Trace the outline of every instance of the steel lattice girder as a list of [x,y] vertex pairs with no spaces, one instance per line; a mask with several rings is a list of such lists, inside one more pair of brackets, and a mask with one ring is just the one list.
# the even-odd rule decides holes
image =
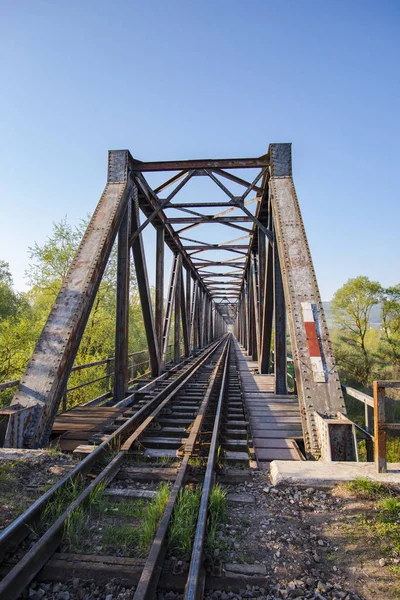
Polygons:
[[[272,144],[267,155],[252,159],[206,159],[189,161],[143,162],[134,160],[128,151],[110,151],[109,156],[108,181],[70,270],[50,315],[17,393],[12,402],[15,412],[10,418],[6,442],[10,445],[41,445],[48,438],[92,305],[117,233],[119,238],[118,272],[115,399],[123,398],[127,379],[127,314],[129,281],[127,248],[132,247],[148,345],[152,374],[157,375],[165,364],[173,312],[175,316],[174,360],[180,360],[182,340],[186,356],[222,333],[227,323],[235,323],[236,334],[254,359],[258,360],[260,373],[269,372],[272,333],[275,329],[275,350],[274,367],[277,393],[286,393],[286,315],[287,311],[306,448],[310,454],[318,457],[321,443],[317,433],[315,413],[330,416],[345,412],[344,405],[314,271],[292,179],[290,144]],[[227,195],[227,202],[177,202],[173,201],[197,175],[207,177]],[[211,222],[243,231],[250,244],[237,243],[244,237],[216,244],[184,237],[183,232]],[[155,313],[152,304],[141,232],[150,224],[157,229],[156,284]],[[165,317],[163,291],[164,241],[175,255]],[[179,171],[154,189],[150,186],[143,173],[156,171]],[[258,169],[255,179],[251,183],[226,169]],[[225,250],[232,258],[220,260],[204,258],[203,252]],[[197,207],[222,207],[228,209],[216,214],[205,215],[192,210]],[[221,182],[222,178],[245,188],[241,196],[236,196]],[[169,208],[185,212],[183,217],[167,216]],[[175,186],[163,200],[157,195],[171,186]],[[257,201],[254,215],[246,206]],[[256,193],[256,198],[245,200],[251,190]],[[140,224],[138,208],[146,217]],[[174,224],[184,225],[178,232],[173,229]]]

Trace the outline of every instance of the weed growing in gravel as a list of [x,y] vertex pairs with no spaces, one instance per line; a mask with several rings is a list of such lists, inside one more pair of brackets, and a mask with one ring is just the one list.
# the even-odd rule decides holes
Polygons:
[[359,478],[353,481],[346,483],[345,487],[357,495],[358,497],[368,499],[374,499],[390,494],[390,489],[377,482],[372,481],[368,479]]
[[202,490],[201,486],[191,487],[193,486],[187,486],[179,492],[179,493],[171,521],[169,532],[169,546],[173,551],[185,556],[185,558],[189,558],[192,546],[192,542],[196,528],[197,514],[199,509]]
[[5,502],[7,501],[9,494],[17,484],[19,479],[18,474],[14,470],[18,465],[21,461],[15,460],[17,461],[5,461],[0,464],[0,476],[1,496],[5,495]]
[[158,464],[160,464],[166,467],[171,465],[177,461],[176,457],[168,456],[160,456],[162,457],[157,457],[156,462]]
[[[109,504],[108,509],[109,512],[113,512],[118,515],[123,517],[142,518],[147,508],[148,502],[144,500],[137,500],[137,501],[117,503],[117,502]],[[108,511],[106,507],[105,512]]]
[[142,553],[147,554],[150,549],[153,539],[157,530],[158,525],[163,514],[169,497],[169,487],[167,483],[162,483],[159,488],[155,498],[149,502],[142,515],[139,526],[136,530],[136,537],[139,551]]
[[207,527],[207,537],[206,548],[208,553],[214,557],[216,549],[221,550],[220,546],[220,542],[217,541],[217,534],[218,528],[221,524],[226,522],[227,512],[227,498],[226,500],[227,490],[222,488],[218,483],[212,489],[210,494],[209,503]]
[[400,555],[400,499],[390,487],[365,479],[359,479],[346,484],[347,489],[351,490],[357,497],[373,501],[375,510],[373,517],[363,514],[359,516],[359,521],[362,532],[367,532],[372,539],[379,544],[381,552],[387,555],[396,557]]
[[111,547],[114,548],[122,549],[125,551],[130,549],[135,546],[135,530],[130,524],[126,524],[107,526],[104,530],[102,537],[104,551]]
[[47,504],[43,512],[40,525],[46,527],[57,519],[77,497],[78,497],[85,487],[83,478],[79,476],[73,479],[69,479],[65,485],[56,489],[50,500]]
[[396,519],[400,516],[400,502],[397,497],[390,496],[380,500],[377,506],[383,513],[387,515]]
[[59,442],[58,441],[55,445],[51,446],[47,449],[47,454],[51,459],[55,460],[59,458],[62,454]]
[[193,456],[189,458],[189,465],[194,468],[201,468],[205,466],[206,460],[205,458],[198,456]]
[[68,516],[64,525],[63,540],[68,544],[69,548],[72,552],[78,552],[83,549],[88,533],[89,513],[86,506],[81,504],[72,512]]

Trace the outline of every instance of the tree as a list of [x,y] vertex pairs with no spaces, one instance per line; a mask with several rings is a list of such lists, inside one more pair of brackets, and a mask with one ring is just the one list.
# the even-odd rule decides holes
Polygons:
[[349,280],[334,294],[331,307],[333,316],[336,322],[342,329],[347,343],[352,342],[359,347],[362,355],[363,370],[360,374],[361,381],[364,385],[368,383],[371,371],[371,362],[366,343],[366,337],[368,330],[371,310],[374,305],[378,304],[382,297],[382,287],[378,282],[370,281],[368,277],[360,276]]
[[383,347],[385,352],[387,352],[397,368],[400,368],[400,284],[397,285],[384,290],[382,300],[382,327],[384,334],[384,340]]
[[19,305],[19,296],[12,290],[13,282],[8,263],[0,260],[0,321],[1,321],[9,317],[14,317],[17,313]]
[[48,295],[53,298],[55,298],[67,274],[87,225],[88,220],[82,220],[77,227],[73,227],[67,223],[67,218],[65,217],[59,222],[53,222],[53,231],[51,235],[42,246],[35,242],[33,247],[29,247],[28,252],[29,258],[34,260],[29,264],[29,268],[26,272],[26,277],[32,288],[37,288],[44,294]]

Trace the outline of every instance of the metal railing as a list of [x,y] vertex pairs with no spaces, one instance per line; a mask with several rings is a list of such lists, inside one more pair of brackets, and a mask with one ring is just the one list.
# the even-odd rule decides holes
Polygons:
[[[75,365],[71,370],[71,376],[75,373],[79,373],[87,369],[91,369],[101,367],[105,367],[105,374],[72,386],[65,389],[63,396],[60,411],[65,411],[68,407],[68,394],[100,382],[104,382],[104,389],[101,398],[103,400],[112,397],[112,393],[114,381],[114,356],[108,358],[79,365]],[[129,354],[128,385],[131,385],[150,372],[149,353],[148,348],[140,351],[134,352]],[[19,386],[20,379],[0,383],[0,393],[8,389]],[[173,344],[169,344],[167,354],[167,362],[171,361],[173,357]],[[81,403],[77,402],[75,405]]]
[[370,396],[360,391],[348,386],[342,384],[341,387],[343,392],[344,392],[349,396],[364,404],[364,415],[365,429],[355,422],[354,425],[356,429],[361,435],[361,439],[365,440],[367,462],[374,462],[374,440],[373,431],[374,409],[374,399]]
[[356,423],[354,423],[357,430],[361,433],[366,444],[367,462],[371,462],[375,461],[376,468],[379,473],[384,473],[387,469],[387,432],[398,432],[400,429],[400,423],[390,422],[387,420],[388,416],[387,412],[388,401],[394,402],[395,399],[387,397],[385,393],[387,388],[396,389],[400,389],[400,381],[382,381],[378,380],[373,382],[373,397],[348,386],[342,385],[342,390],[350,396],[363,403],[365,408],[365,428],[363,428]]

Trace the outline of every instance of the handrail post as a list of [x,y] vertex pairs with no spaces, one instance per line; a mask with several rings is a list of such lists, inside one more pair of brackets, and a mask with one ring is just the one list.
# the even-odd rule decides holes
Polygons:
[[375,462],[378,473],[385,473],[387,470],[386,445],[386,437],[387,433],[386,431],[385,390],[380,381],[374,381],[373,384],[374,406],[374,420]]
[[[372,426],[374,419],[374,409],[367,404],[364,405],[365,413],[365,430],[372,436]],[[366,446],[367,462],[374,462],[374,452],[373,441],[372,437],[368,437],[367,436],[365,440]]]
[[110,382],[112,370],[111,364],[112,366],[112,360],[113,359],[109,358],[106,363],[106,391],[109,392],[110,390]]

